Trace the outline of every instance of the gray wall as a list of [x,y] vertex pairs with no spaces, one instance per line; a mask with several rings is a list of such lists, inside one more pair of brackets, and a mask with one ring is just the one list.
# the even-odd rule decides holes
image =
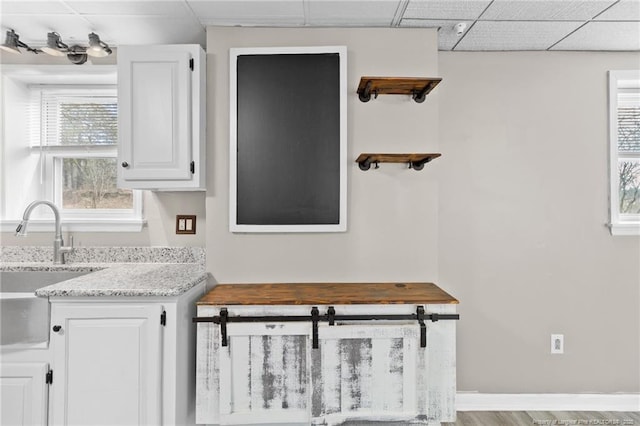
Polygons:
[[[458,342],[458,388],[462,391],[521,393],[550,392],[640,392],[640,316],[640,245],[638,237],[611,237],[607,229],[607,70],[638,67],[638,53],[515,52],[511,53],[434,53],[435,34],[416,30],[340,30],[208,28],[209,90],[209,168],[207,248],[208,269],[219,282],[433,280],[461,300]],[[346,234],[260,235],[228,233],[228,51],[229,47],[294,45],[347,44],[349,51],[349,162],[361,152],[441,151],[444,155],[419,173],[386,164],[376,171],[362,172],[352,163],[349,169],[349,230]],[[443,77],[443,82],[421,106],[401,97],[382,97],[365,105],[358,101],[354,91],[361,75],[422,75]],[[565,334],[565,355],[549,355],[551,333]]]
[[[608,221],[608,159],[607,70],[639,68],[640,53],[555,52],[459,53],[440,52],[440,145],[443,155],[439,172],[439,283],[460,299],[458,332],[458,389],[485,392],[640,392],[640,237],[612,237],[604,224]],[[550,333],[565,334],[565,355],[550,355]]]
[[[355,92],[361,76],[437,76],[437,42],[435,30],[413,29],[307,29],[219,28],[207,30],[208,88],[208,189],[206,203],[207,218],[207,268],[219,282],[372,281],[404,280],[419,281],[437,281],[438,255],[437,164],[427,166],[420,172],[406,169],[404,165],[383,164],[379,170],[361,171],[354,160],[360,152],[438,152],[438,94],[431,95],[420,106],[405,96],[382,96],[368,103],[360,103]],[[317,234],[231,234],[229,229],[229,47],[346,45],[348,49],[348,232]]]

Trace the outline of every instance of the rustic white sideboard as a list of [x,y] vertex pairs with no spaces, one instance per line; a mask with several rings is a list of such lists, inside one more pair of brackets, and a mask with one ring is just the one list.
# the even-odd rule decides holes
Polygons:
[[266,424],[335,425],[354,420],[436,425],[455,420],[456,359],[455,350],[456,299],[431,283],[320,283],[316,284],[219,284],[198,302],[197,313],[196,416],[197,424]]

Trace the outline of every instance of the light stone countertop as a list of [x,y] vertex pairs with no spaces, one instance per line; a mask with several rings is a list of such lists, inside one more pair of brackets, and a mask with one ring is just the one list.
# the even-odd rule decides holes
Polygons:
[[182,263],[178,262],[150,263],[133,262],[129,263],[80,262],[61,265],[54,265],[50,262],[20,262],[5,258],[0,263],[0,271],[69,271],[88,272],[88,274],[37,289],[35,295],[42,297],[112,297],[123,296],[127,297],[174,296],[181,295],[201,282],[206,280],[208,276],[203,263]]
[[42,297],[60,297],[129,296],[178,296],[207,279],[207,274],[201,266],[196,264],[149,264],[145,263],[57,265],[30,263],[1,263],[0,267],[1,271],[88,271],[88,274],[37,289],[35,295]]

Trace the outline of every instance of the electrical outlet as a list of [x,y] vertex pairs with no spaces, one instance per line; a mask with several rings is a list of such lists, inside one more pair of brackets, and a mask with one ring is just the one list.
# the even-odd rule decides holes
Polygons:
[[196,234],[196,215],[176,215],[176,234]]
[[552,334],[551,337],[551,354],[563,354],[564,352],[564,335],[562,334]]

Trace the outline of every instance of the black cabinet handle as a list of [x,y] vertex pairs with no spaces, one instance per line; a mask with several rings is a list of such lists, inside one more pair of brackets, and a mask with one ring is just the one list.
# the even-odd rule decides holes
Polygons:
[[59,325],[54,325],[52,328],[54,332],[58,332],[63,328]]
[[130,166],[129,165],[128,162],[124,161],[123,163],[122,161],[122,167],[126,168]]

